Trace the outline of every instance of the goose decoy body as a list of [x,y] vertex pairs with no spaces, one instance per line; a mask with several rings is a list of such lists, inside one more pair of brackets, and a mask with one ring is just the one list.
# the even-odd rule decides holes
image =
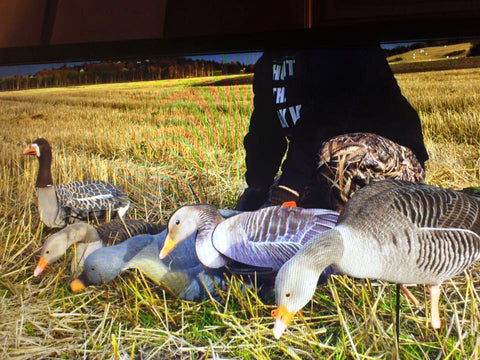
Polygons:
[[241,272],[248,272],[249,267],[256,272],[275,272],[307,242],[321,233],[334,227],[338,216],[335,211],[320,209],[304,209],[296,207],[274,206],[265,208],[252,212],[244,212],[226,219],[222,216],[214,206],[204,204],[184,206],[178,209],[169,219],[167,238],[160,254],[161,259],[168,255],[171,250],[180,243],[196,232],[196,252],[201,263],[210,268],[219,268],[227,264],[235,273],[234,264],[244,268]]
[[[191,236],[170,253],[165,259],[161,260],[158,255],[165,241],[166,231],[156,235],[141,235],[133,237],[118,245],[98,249],[88,256],[85,261],[83,271],[77,279],[73,280],[69,287],[72,292],[78,292],[90,285],[98,285],[112,281],[116,277],[124,270],[136,268],[156,283],[175,296],[187,301],[202,301],[208,299],[210,295],[215,299],[219,299],[217,289],[225,289],[228,285],[223,269],[206,269],[198,260],[195,249],[195,237]],[[272,281],[270,287],[265,283],[266,288],[271,290]]]
[[278,308],[272,313],[276,318],[274,333],[275,337],[279,338],[294,316],[313,296],[319,275],[324,268],[332,264],[340,271],[348,275],[359,278],[373,278],[401,284],[425,284],[429,286],[431,301],[431,326],[438,329],[441,325],[438,309],[441,282],[460,273],[480,257],[480,203],[477,198],[458,191],[403,181],[388,180],[373,183],[359,190],[346,204],[339,217],[337,225],[331,230],[321,233],[304,247],[279,270],[275,282],[275,295]]
[[51,147],[47,140],[40,138],[34,141],[29,148],[22,154],[38,156],[39,164],[39,171],[37,176],[36,185],[38,189],[38,207],[41,220],[49,227],[57,228],[61,228],[72,222],[81,221],[98,218],[104,218],[108,211],[112,211],[113,215],[118,214],[121,218],[129,208],[130,202],[128,198],[121,189],[111,184],[98,180],[77,181],[60,185],[54,186],[51,171],[52,154]]
[[80,223],[72,224],[68,226],[47,238],[41,249],[41,256],[37,266],[34,272],[34,276],[40,275],[48,265],[56,261],[62,257],[70,246],[76,243],[76,256],[72,261],[72,271],[77,266],[82,267],[85,259],[88,255],[97,249],[107,246],[111,246],[124,241],[131,237],[141,234],[157,234],[163,231],[166,227],[160,225],[148,223],[140,220],[130,219],[116,219],[101,225],[96,228],[90,224],[84,223]]

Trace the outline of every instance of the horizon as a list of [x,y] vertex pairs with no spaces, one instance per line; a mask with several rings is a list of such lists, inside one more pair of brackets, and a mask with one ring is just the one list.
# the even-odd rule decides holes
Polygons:
[[[13,76],[23,76],[27,75],[32,76],[38,72],[38,71],[47,69],[51,70],[60,68],[66,65],[69,67],[98,61],[92,60],[84,60],[86,61],[74,62],[58,62],[52,63],[30,64],[20,65],[0,66],[0,79]],[[193,55],[177,56],[195,60],[199,60],[214,61],[221,64],[233,62],[238,62],[243,65],[248,65],[256,63],[256,62],[263,52],[245,52],[241,53],[210,54],[206,55]],[[164,58],[169,58],[169,56],[164,56]],[[159,59],[163,57],[155,57]],[[104,60],[108,62],[112,60]]]
[[[60,62],[48,63],[32,64],[18,65],[0,66],[0,79],[1,79],[13,76],[23,76],[27,75],[31,76],[35,75],[38,71],[47,69],[51,70],[60,68],[65,65],[69,67],[78,65],[82,65],[91,62],[97,62],[94,60],[84,60],[86,61],[74,62]],[[214,61],[221,64],[223,63],[238,62],[241,64],[246,65],[255,64],[258,59],[264,52],[243,52],[241,53],[206,54],[204,55],[189,55],[181,56],[188,59]],[[399,46],[407,46],[420,41],[421,40],[408,42],[390,43],[379,44],[383,49],[392,49]]]

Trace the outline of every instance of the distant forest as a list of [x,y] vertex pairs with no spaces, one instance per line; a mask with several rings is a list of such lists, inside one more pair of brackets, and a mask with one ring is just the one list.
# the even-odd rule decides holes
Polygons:
[[194,60],[181,57],[177,58],[163,58],[150,60],[128,61],[110,61],[86,63],[82,65],[69,66],[65,65],[57,69],[44,69],[33,75],[21,75],[6,77],[0,80],[0,91],[67,86],[123,82],[183,78],[232,74],[237,74],[253,72],[254,65],[243,65],[238,62],[225,63],[203,60]]
[[[0,79],[0,91],[67,86],[109,83],[152,80],[185,78],[207,76],[214,76],[231,74],[252,73],[255,65],[243,65],[239,62],[221,63],[205,60],[196,60],[180,57],[174,58],[162,58],[147,60],[114,61],[92,62],[81,65],[68,65],[55,69],[44,69],[32,75],[19,75],[7,77]],[[387,57],[407,52],[414,49],[432,46],[441,46],[470,41],[472,42],[472,46],[467,56],[480,56],[480,40],[475,41],[459,39],[454,40],[442,40],[419,42],[406,46],[400,45],[391,49],[383,49]]]

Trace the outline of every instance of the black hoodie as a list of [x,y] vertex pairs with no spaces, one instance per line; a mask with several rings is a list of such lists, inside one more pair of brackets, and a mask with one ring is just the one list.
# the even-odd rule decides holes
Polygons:
[[423,166],[428,157],[424,144],[419,115],[403,95],[380,47],[374,46],[331,47],[322,49],[285,52],[265,52],[255,65],[254,90],[254,110],[251,117],[249,131],[244,139],[246,154],[246,180],[249,186],[268,188],[277,173],[288,146],[288,153],[283,165],[279,183],[301,192],[315,170],[315,157],[322,143],[332,137],[343,134],[357,132],[367,132],[379,134],[411,149]]

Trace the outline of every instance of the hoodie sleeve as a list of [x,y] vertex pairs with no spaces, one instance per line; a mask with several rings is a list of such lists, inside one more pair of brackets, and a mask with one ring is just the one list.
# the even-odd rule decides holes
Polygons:
[[264,55],[257,62],[255,66],[255,72],[253,85],[254,97],[254,109],[250,121],[249,130],[244,139],[246,171],[245,175],[246,181],[249,187],[259,187],[267,189],[272,183],[278,171],[287,147],[287,142],[281,128],[280,124],[273,110],[272,80],[271,66],[269,60]]

